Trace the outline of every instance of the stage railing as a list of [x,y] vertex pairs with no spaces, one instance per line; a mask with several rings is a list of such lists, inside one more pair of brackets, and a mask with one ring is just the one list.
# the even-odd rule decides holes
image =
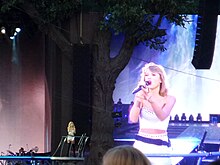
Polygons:
[[[184,158],[189,157],[194,158],[198,158],[196,164],[197,165],[201,165],[203,161],[207,158],[215,156],[218,157],[220,156],[220,152],[199,152],[201,153],[197,153],[181,154],[163,154],[165,153],[157,154],[145,154],[146,157],[172,157],[170,158],[175,157],[179,157]],[[215,160],[210,160],[209,159],[209,163],[211,161],[211,162]]]
[[145,156],[150,157],[205,157],[216,156],[220,156],[220,152],[203,152],[201,153],[197,153],[181,154],[166,154],[162,153],[160,154],[145,154]]
[[[41,156],[0,156],[0,161],[4,160],[7,161],[11,161],[13,165],[13,161],[20,161],[24,162],[28,161],[30,162],[26,164],[32,164],[32,165],[36,164],[40,165],[41,164],[58,164],[61,162],[68,162],[75,163],[80,161],[84,161],[84,158],[82,157],[59,157]],[[213,156],[220,156],[220,152],[202,152],[200,153],[179,154],[166,154],[162,153],[154,154],[145,154],[145,156],[150,157],[194,157],[201,158],[201,157],[205,158]]]
[[65,154],[63,151],[64,149],[64,145],[67,141],[67,136],[62,136],[60,141],[58,145],[56,150],[55,151],[52,155],[52,156],[56,156],[58,153],[60,157],[66,156],[68,155],[68,157],[72,157],[74,155],[78,156],[79,157],[84,157],[84,153],[87,142],[89,138],[86,134],[87,133],[84,133],[80,136],[74,136],[76,139],[74,145],[75,145],[74,152],[76,152],[72,155],[71,156],[71,152],[72,148],[71,148],[73,144],[71,144],[70,148],[69,146],[68,154]]
[[[3,165],[9,165],[7,164],[14,165],[56,165],[63,164],[67,163],[76,164],[81,161],[85,161],[83,157],[63,157],[37,156],[0,156],[0,164]],[[203,159],[206,158],[215,156],[218,157],[220,156],[220,152],[202,152],[200,153],[179,154],[166,154],[162,153],[154,154],[145,154],[146,157],[185,157],[183,158],[189,157],[198,158],[197,163],[196,165],[200,165],[201,164]]]
[[6,165],[10,164],[11,165],[20,165],[18,164],[27,165],[49,165],[54,164],[52,165],[60,164],[66,162],[71,162],[71,164],[76,164],[77,162],[84,161],[84,158],[82,157],[59,157],[41,156],[0,156],[0,165]]

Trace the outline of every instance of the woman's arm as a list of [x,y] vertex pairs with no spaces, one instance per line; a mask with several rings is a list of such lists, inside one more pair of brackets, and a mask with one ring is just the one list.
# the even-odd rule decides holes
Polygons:
[[162,121],[166,119],[170,114],[171,111],[176,101],[176,98],[173,96],[167,96],[166,101],[166,102],[162,107],[158,105],[158,101],[156,100],[152,97],[148,100],[152,107],[154,111],[154,112],[158,118]]
[[132,123],[137,123],[138,121],[139,116],[140,112],[141,109],[143,104],[142,101],[143,99],[140,94],[136,94],[135,96],[134,103],[131,109],[130,108],[129,118],[129,122]]

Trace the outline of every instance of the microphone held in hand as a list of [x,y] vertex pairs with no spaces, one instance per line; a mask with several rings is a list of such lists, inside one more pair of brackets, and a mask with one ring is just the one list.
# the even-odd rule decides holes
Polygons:
[[[143,89],[141,88],[146,88],[142,85],[139,86],[139,87],[132,92],[132,94],[135,94],[141,90]],[[146,81],[146,86],[150,85],[151,83],[151,81]]]
[[141,90],[143,90],[141,89],[145,87],[142,85],[140,85],[139,88],[135,89],[132,93],[133,94],[135,94]]

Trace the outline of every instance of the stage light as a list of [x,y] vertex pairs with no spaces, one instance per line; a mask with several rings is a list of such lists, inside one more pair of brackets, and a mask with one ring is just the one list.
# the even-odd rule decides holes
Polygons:
[[11,30],[12,35],[11,33],[10,36],[9,38],[12,40],[15,39],[15,38],[21,30],[21,28],[16,28],[13,30]]
[[14,36],[13,36],[8,37],[12,40],[16,37]]
[[194,118],[192,114],[189,116],[189,122],[194,122]]
[[202,121],[202,117],[200,113],[198,113],[197,118],[196,118],[198,122]]
[[179,116],[176,114],[174,118],[174,121],[177,122],[179,121]]
[[4,34],[6,33],[6,31],[5,27],[1,27],[1,33]]
[[21,30],[21,28],[17,28],[19,27],[15,28],[15,30],[18,34]]
[[186,121],[186,117],[185,113],[182,113],[181,120],[182,121]]

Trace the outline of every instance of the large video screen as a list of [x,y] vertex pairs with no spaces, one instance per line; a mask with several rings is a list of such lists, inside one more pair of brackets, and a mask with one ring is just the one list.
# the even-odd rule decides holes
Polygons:
[[[134,97],[132,93],[133,89],[135,88],[140,77],[141,68],[148,62],[154,62],[163,66],[164,67],[168,77],[169,87],[169,93],[175,96],[177,101],[171,113],[171,117],[174,117],[177,113],[180,117],[184,112],[187,118],[191,115],[193,115],[195,119],[199,112],[200,113],[203,121],[210,121],[210,114],[219,114],[220,83],[220,34],[219,36],[220,30],[220,17],[218,17],[218,22],[214,55],[212,65],[210,69],[200,70],[195,69],[191,62],[193,57],[195,42],[197,22],[197,15],[188,15],[192,22],[185,25],[186,28],[175,26],[164,22],[163,25],[167,30],[167,42],[164,46],[168,49],[163,52],[150,49],[141,44],[136,47],[133,53],[133,55],[128,65],[121,73],[116,82],[116,86],[113,97],[114,102],[117,103],[120,98],[123,105],[124,104],[130,104]],[[119,46],[118,42],[113,41],[112,48],[112,55],[116,54]],[[116,37],[115,41],[119,39]]]

